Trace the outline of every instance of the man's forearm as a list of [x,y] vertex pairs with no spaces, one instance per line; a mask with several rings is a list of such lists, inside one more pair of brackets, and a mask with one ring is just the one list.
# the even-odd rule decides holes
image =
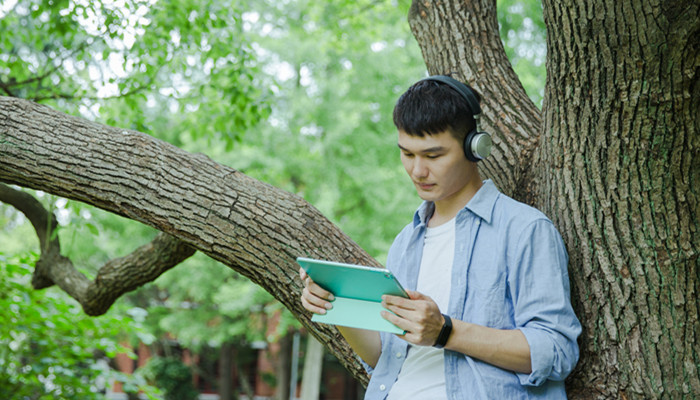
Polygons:
[[456,351],[507,370],[522,373],[531,373],[531,366],[530,348],[524,334],[519,330],[505,330],[490,328],[461,321],[453,320],[453,331],[444,349]]
[[362,329],[338,326],[338,329],[343,336],[347,341],[355,352],[369,365],[373,368],[376,367],[381,351],[381,343],[380,334],[376,331],[366,330]]

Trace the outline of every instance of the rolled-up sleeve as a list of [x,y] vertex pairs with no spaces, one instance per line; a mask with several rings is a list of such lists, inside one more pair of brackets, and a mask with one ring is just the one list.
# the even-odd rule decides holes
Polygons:
[[581,332],[581,325],[574,312],[570,300],[570,287],[567,269],[568,259],[565,247],[560,235],[548,219],[540,219],[527,226],[520,237],[516,252],[511,254],[514,268],[509,275],[509,288],[513,301],[515,325],[525,336],[530,348],[532,370],[530,374],[517,374],[522,385],[538,386],[549,380],[564,380],[574,368],[579,358],[577,339]]

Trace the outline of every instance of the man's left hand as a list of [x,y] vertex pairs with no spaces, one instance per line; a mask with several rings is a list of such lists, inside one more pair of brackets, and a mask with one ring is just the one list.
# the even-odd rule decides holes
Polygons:
[[441,330],[444,323],[444,319],[437,305],[430,297],[415,291],[407,291],[409,298],[388,295],[384,295],[382,303],[383,307],[393,312],[394,314],[382,310],[382,317],[407,332],[402,338],[412,344],[424,346],[430,346],[434,345]]

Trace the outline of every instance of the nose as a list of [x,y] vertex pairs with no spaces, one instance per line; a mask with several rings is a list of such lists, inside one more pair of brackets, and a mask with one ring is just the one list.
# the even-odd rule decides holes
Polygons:
[[412,168],[411,173],[415,179],[423,179],[427,177],[429,172],[427,166],[427,162],[421,157],[415,157],[412,164]]

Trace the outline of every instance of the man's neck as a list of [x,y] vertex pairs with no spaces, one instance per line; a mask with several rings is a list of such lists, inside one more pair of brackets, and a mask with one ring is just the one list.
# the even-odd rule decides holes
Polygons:
[[465,207],[478,191],[483,184],[477,173],[476,179],[474,179],[466,185],[464,187],[457,195],[434,203],[435,206],[434,211],[428,222],[428,227],[435,227],[443,224],[454,218],[461,209]]

